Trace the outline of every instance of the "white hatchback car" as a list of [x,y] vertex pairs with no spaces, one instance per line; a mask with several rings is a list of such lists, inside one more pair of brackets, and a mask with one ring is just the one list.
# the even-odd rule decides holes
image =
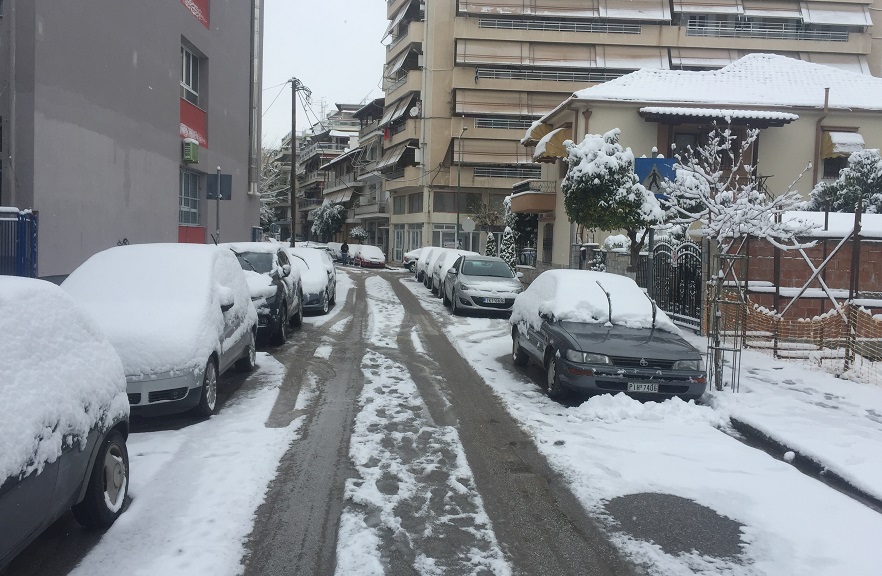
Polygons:
[[203,417],[217,412],[217,378],[234,365],[243,370],[255,368],[257,315],[244,274],[234,254],[228,249],[210,245],[180,244],[144,244],[114,247],[94,255],[81,265],[62,283],[62,287],[97,321],[121,358],[125,371],[132,414],[148,415],[179,412],[194,408]]

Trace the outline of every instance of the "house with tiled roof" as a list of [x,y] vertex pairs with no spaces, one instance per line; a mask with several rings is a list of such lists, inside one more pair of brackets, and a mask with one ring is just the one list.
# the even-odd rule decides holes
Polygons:
[[636,157],[673,156],[674,151],[701,144],[714,123],[731,125],[736,133],[752,128],[761,130],[746,162],[755,165],[769,195],[780,195],[802,174],[795,187],[806,197],[818,181],[836,178],[851,153],[862,148],[882,148],[882,78],[772,54],[750,54],[719,70],[701,71],[644,69],[574,93],[529,128],[522,141],[537,162],[543,163],[541,179],[522,182],[513,187],[512,211],[539,214],[539,262],[547,266],[569,266],[574,261],[572,245],[578,241],[598,241],[603,237],[578,237],[566,214],[560,184],[566,172],[566,140],[581,141],[586,134],[601,134],[618,127],[623,147],[630,147]]

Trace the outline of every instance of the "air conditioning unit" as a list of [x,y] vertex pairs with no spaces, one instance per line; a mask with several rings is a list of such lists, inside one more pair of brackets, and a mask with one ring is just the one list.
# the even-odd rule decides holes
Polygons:
[[199,145],[196,141],[184,140],[182,144],[182,158],[185,163],[190,164],[198,163],[199,149]]

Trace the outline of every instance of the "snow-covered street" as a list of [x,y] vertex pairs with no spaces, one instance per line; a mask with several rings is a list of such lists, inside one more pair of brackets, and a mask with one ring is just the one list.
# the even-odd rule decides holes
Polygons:
[[[622,395],[575,399],[560,404],[547,398],[540,386],[545,374],[537,366],[515,367],[511,360],[510,326],[505,319],[455,316],[409,274],[340,269],[338,303],[327,316],[306,316],[303,334],[295,333],[287,345],[259,353],[258,368],[211,419],[174,429],[135,432],[128,441],[131,464],[131,501],[121,517],[68,574],[113,575],[122,565],[131,574],[254,574],[254,556],[270,550],[285,558],[285,544],[259,545],[267,513],[261,506],[287,479],[281,473],[285,455],[305,443],[320,441],[303,432],[313,412],[334,406],[323,366],[332,371],[344,364],[361,375],[359,391],[350,398],[354,415],[342,467],[353,471],[327,497],[337,499],[331,533],[319,537],[334,549],[330,562],[336,575],[389,574],[403,562],[417,575],[526,573],[511,540],[511,522],[498,507],[508,496],[493,492],[470,430],[457,407],[470,400],[457,395],[440,374],[442,357],[413,365],[411,356],[430,356],[439,337],[447,340],[481,379],[471,385],[487,388],[551,467],[543,489],[579,503],[635,574],[759,576],[831,575],[872,576],[881,570],[882,514],[795,468],[791,454],[771,455],[741,440],[730,419],[743,422],[878,499],[882,450],[882,389],[839,379],[803,364],[785,363],[749,350],[744,353],[740,393],[714,392],[698,405],[677,400],[641,403]],[[311,357],[285,365],[276,359],[308,345]],[[361,345],[344,349],[344,336],[360,330]],[[2,575],[31,574],[24,563],[13,563]],[[420,309],[405,308],[401,290],[413,295]],[[24,557],[40,556],[38,539]],[[688,336],[700,350],[704,339]],[[425,365],[440,372],[425,375]],[[301,565],[292,557],[286,568]]]

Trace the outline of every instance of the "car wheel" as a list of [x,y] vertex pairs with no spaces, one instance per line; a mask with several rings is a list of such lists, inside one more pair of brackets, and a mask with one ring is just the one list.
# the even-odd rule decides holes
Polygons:
[[83,500],[72,508],[74,516],[81,525],[88,528],[108,528],[120,516],[128,492],[129,478],[129,460],[125,440],[121,432],[117,430],[111,430],[104,439],[90,474],[88,485]]
[[525,351],[521,346],[519,340],[520,340],[518,331],[514,329],[512,337],[512,359],[515,366],[527,366],[529,359]]
[[253,331],[251,334],[251,340],[247,347],[245,355],[236,362],[235,366],[237,370],[244,372],[250,372],[254,370],[256,366],[256,356],[255,337]]
[[289,324],[293,327],[301,327],[303,322],[303,296],[300,292],[298,299],[298,303],[297,310],[294,315],[290,320]]
[[451,298],[451,310],[453,315],[458,315],[460,314],[460,310],[457,303],[457,296],[455,292],[456,291],[452,291]]
[[283,301],[280,305],[280,316],[277,328],[272,337],[272,340],[274,344],[280,345],[285,343],[287,339],[287,329],[289,325],[289,320],[287,310],[287,303]]
[[553,353],[548,361],[547,372],[547,378],[546,382],[547,386],[546,391],[549,398],[556,400],[560,400],[566,396],[566,389],[561,385],[557,370],[557,364],[555,355]]
[[217,413],[218,404],[217,399],[217,382],[218,378],[216,365],[214,359],[209,359],[204,372],[199,404],[196,409],[199,414],[204,417],[208,417]]
[[336,304],[336,284],[334,284],[334,286],[330,293],[330,305],[333,306]]
[[324,315],[328,314],[330,307],[330,297],[326,291],[323,301],[322,305],[321,314]]

